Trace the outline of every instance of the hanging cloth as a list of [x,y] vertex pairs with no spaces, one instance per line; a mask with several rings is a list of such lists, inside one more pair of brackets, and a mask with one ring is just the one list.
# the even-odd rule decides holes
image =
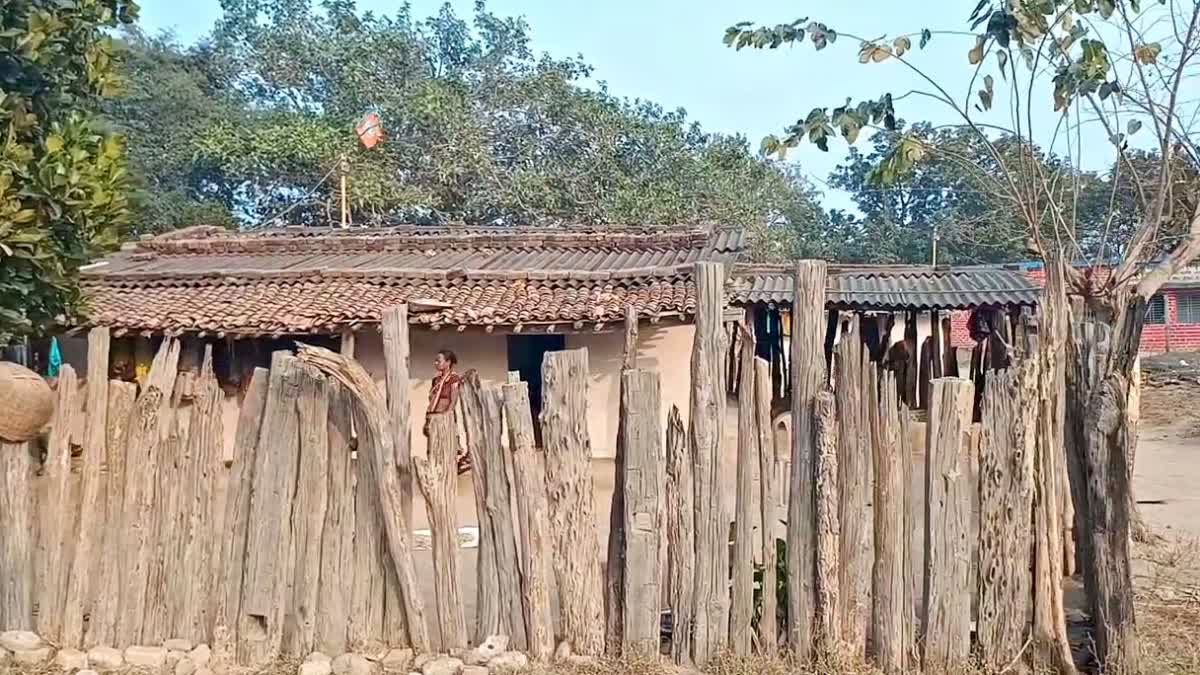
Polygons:
[[58,342],[56,337],[51,337],[47,369],[47,376],[53,379],[57,377],[62,364],[62,358]]

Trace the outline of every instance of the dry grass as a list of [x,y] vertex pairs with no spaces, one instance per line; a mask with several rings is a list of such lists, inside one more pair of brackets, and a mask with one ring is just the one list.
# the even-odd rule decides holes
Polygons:
[[1174,539],[1136,546],[1134,550],[1136,574],[1135,580],[1138,624],[1143,656],[1143,670],[1148,673],[1172,673],[1178,675],[1200,675],[1200,541],[1193,539]]

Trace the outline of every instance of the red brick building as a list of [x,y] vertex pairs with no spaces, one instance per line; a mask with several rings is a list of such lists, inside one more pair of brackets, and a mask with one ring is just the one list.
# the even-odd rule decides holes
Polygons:
[[[1200,266],[1193,266],[1182,271],[1166,284],[1152,299],[1149,306],[1141,342],[1141,353],[1158,353],[1172,351],[1200,351]],[[957,312],[952,319],[952,345],[963,347],[974,346],[967,333],[967,312]],[[1020,263],[1003,267],[1021,269],[1030,278],[1040,284],[1044,280],[1045,274],[1041,263]]]

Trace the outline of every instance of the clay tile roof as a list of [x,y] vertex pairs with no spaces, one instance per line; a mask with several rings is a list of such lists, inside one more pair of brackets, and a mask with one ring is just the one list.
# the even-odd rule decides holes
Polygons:
[[745,235],[738,229],[714,227],[572,227],[550,228],[426,227],[412,226],[367,229],[283,228],[256,233],[241,233],[198,225],[132,244],[81,270],[90,323],[125,331],[165,333],[201,332],[258,335],[336,332],[345,326],[378,322],[383,308],[408,301],[411,323],[437,325],[514,325],[530,323],[592,324],[622,320],[625,306],[632,303],[643,317],[693,314],[696,300],[690,271],[696,261],[734,262],[745,247]]

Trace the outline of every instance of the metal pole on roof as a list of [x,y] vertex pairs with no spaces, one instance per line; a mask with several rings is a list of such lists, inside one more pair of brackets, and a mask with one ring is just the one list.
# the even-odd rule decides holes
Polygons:
[[936,267],[937,263],[937,253],[939,237],[937,225],[935,224],[933,228],[932,235],[931,260],[931,266]]
[[339,159],[340,189],[340,224],[342,228],[348,228],[350,223],[347,186],[348,164],[347,156],[344,152]]

